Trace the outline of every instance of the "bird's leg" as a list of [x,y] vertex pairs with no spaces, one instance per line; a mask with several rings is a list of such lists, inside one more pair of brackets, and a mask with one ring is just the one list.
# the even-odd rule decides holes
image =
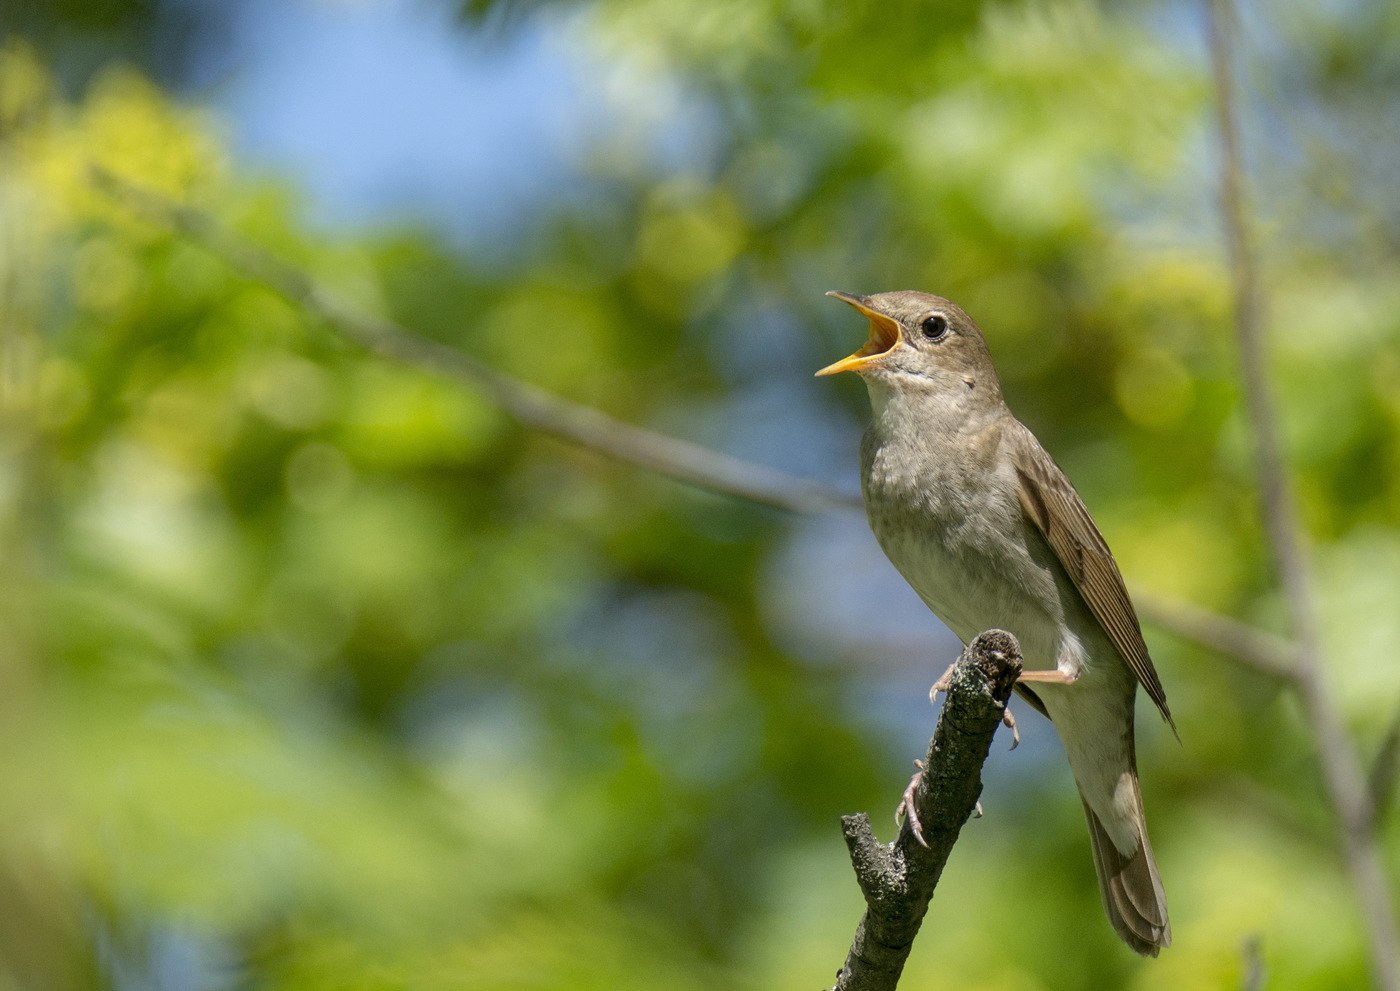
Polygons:
[[1076,683],[1080,674],[1076,671],[1069,671],[1056,668],[1047,670],[1035,670],[1023,671],[1018,678],[1018,682],[1034,682],[1066,685]]
[[[1020,682],[1034,682],[1066,685],[1075,683],[1079,677],[1079,671],[1057,668],[1048,670],[1037,670],[1023,671],[1016,681]],[[1019,744],[1020,740],[1015,721],[1008,704],[1003,713],[1002,721],[1012,732],[1012,744],[1010,749],[1014,750]]]

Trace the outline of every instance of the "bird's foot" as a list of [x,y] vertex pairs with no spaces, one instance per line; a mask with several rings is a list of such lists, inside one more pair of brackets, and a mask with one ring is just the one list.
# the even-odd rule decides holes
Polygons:
[[[896,809],[895,820],[898,826],[907,815],[911,832],[918,843],[928,850],[929,846],[922,833],[922,827],[916,809],[916,795],[919,782],[925,770],[924,761],[917,759],[913,762],[918,770],[911,778]],[[981,818],[985,815],[980,800],[975,802],[973,818]]]
[[[936,704],[938,694],[947,692],[951,685],[951,677],[956,665],[951,663],[943,674],[931,687],[929,693],[930,704]],[[1012,732],[1012,743],[1010,749],[1014,750],[1020,743],[1020,737],[1015,718],[1012,714],[1008,705],[1003,711],[1002,722]]]
[[922,834],[921,824],[916,809],[916,794],[919,782],[924,772],[924,761],[916,759],[914,763],[918,770],[911,778],[909,783],[903,794],[895,812],[895,819],[897,826],[907,816],[912,834],[919,844],[928,849],[928,844]]
[[1015,719],[1008,704],[1004,708],[1001,720],[1002,724],[1011,730],[1012,738],[1012,742],[1009,750],[1014,750],[1020,744],[1020,738]]
[[956,663],[949,665],[943,674],[931,687],[929,691],[929,699],[931,704],[936,704],[937,695],[948,691],[951,686],[951,682],[952,674],[956,666]]

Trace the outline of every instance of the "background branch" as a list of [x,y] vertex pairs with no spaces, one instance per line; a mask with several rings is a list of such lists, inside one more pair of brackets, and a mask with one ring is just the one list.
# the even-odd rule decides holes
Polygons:
[[1361,905],[1374,978],[1378,987],[1400,990],[1400,945],[1397,941],[1395,916],[1377,838],[1369,789],[1354,747],[1347,738],[1322,669],[1322,645],[1294,494],[1284,459],[1263,338],[1263,302],[1246,208],[1237,95],[1232,68],[1233,9],[1229,0],[1206,0],[1209,45],[1220,140],[1220,204],[1229,260],[1242,383],[1254,442],[1254,457],[1267,533],[1299,647],[1293,677],[1306,719],[1315,738],[1326,796],[1338,821],[1343,856]]
[[1261,673],[1291,684],[1297,676],[1297,648],[1286,639],[1243,622],[1184,602],[1164,599],[1134,587],[1132,593],[1133,601],[1143,620],[1187,640],[1217,651]]
[[422,337],[391,321],[366,315],[349,307],[304,272],[253,245],[205,213],[131,183],[96,164],[89,169],[94,186],[132,210],[175,231],[214,254],[242,274],[284,296],[372,352],[476,388],[520,424],[625,462],[633,463],[700,488],[776,508],[803,513],[860,506],[860,496],[629,424],[591,407],[575,403],[496,370],[451,347]]
[[1017,638],[1002,630],[984,631],[967,646],[954,669],[950,686],[915,792],[915,803],[927,848],[915,839],[907,818],[892,845],[878,844],[865,813],[843,817],[842,825],[856,877],[867,904],[833,991],[892,991],[896,986],[944,867],[963,825],[973,812],[981,791],[981,770],[1022,664]]
[[1241,948],[1243,971],[1241,982],[1241,991],[1262,991],[1267,977],[1267,971],[1263,960],[1262,937],[1257,933],[1252,933],[1243,940]]

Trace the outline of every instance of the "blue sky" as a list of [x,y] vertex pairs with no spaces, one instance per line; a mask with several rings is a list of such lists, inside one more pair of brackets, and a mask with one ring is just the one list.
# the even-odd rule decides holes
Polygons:
[[220,12],[230,30],[207,44],[197,88],[223,117],[240,161],[291,178],[310,203],[314,223],[353,226],[403,220],[423,222],[460,240],[479,244],[504,234],[530,209],[568,184],[571,156],[602,109],[595,91],[582,84],[587,72],[576,47],[567,46],[559,30],[532,22],[483,38],[452,23],[449,3],[434,0],[247,0]]

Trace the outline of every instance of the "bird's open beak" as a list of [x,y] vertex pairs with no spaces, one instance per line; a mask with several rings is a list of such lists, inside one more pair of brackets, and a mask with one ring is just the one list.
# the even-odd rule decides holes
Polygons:
[[814,374],[824,376],[849,371],[858,371],[875,359],[891,350],[899,342],[899,324],[892,318],[871,308],[868,304],[868,298],[840,291],[828,291],[826,295],[848,303],[867,317],[870,324],[870,336],[866,343],[853,354],[821,369]]

